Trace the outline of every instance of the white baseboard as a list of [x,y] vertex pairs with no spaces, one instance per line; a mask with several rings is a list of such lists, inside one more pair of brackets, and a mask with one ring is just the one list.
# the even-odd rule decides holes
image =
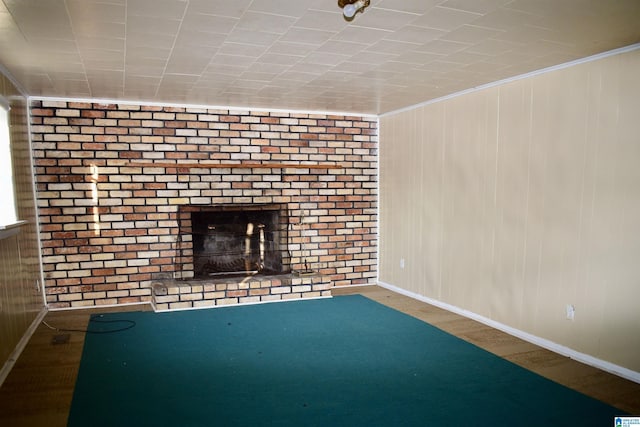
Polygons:
[[0,386],[3,384],[16,362],[18,358],[26,346],[31,337],[39,325],[46,315],[48,311],[46,307],[43,307],[29,327],[25,332],[13,351],[5,362],[0,372]]
[[640,384],[640,373],[629,369],[575,350],[551,341],[514,328],[470,311],[412,292],[384,282],[379,281],[380,286],[398,293],[474,320],[536,345],[567,357],[621,377]]

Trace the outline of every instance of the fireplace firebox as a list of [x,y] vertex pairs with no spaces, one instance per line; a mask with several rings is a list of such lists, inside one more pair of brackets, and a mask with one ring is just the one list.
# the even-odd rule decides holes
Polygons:
[[190,224],[193,258],[193,278],[198,279],[226,276],[242,276],[258,274],[272,275],[284,273],[286,269],[282,259],[286,257],[286,242],[287,224],[286,211],[278,205],[261,205],[235,206],[197,208],[191,207]]

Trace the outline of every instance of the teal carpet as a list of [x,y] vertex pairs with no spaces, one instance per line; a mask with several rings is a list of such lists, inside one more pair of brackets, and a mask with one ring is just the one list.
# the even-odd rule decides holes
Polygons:
[[[136,322],[136,326],[119,333],[87,334],[68,426],[449,426],[609,426],[621,411],[545,379],[416,319],[360,296],[340,296],[326,299],[166,313],[139,312],[101,315],[96,318],[103,321],[127,320]],[[115,329],[119,323],[91,323],[90,328]]]

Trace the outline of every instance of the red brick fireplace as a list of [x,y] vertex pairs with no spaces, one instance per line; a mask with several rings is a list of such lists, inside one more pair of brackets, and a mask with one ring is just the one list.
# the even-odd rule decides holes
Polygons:
[[[372,283],[376,276],[377,228],[377,119],[370,117],[255,111],[216,110],[204,108],[109,104],[40,100],[32,102],[32,138],[47,298],[52,308],[152,301],[155,282],[169,280],[181,289],[175,293],[182,295],[186,285],[191,298],[210,296],[228,304],[272,299],[284,293],[316,295],[314,288],[322,280],[331,286]],[[245,224],[227,228],[226,233],[240,243],[235,252],[243,252],[233,263],[246,263],[247,272],[259,270],[260,275],[282,273],[277,279],[266,279],[259,283],[195,283],[195,278],[212,272],[194,274],[194,266],[201,264],[200,254],[192,252],[203,245],[201,223],[193,230],[193,213],[228,213],[220,220]],[[255,218],[256,210],[277,211],[277,226],[267,229],[269,218]],[[263,266],[267,255],[281,261],[281,272]],[[286,274],[312,269],[316,276],[306,279]],[[188,306],[182,297],[166,300],[177,308]],[[208,247],[218,250],[217,237],[209,237]],[[206,227],[224,227],[214,221],[206,221]],[[240,208],[248,212],[241,218],[233,217]],[[218,269],[210,259],[209,268]]]

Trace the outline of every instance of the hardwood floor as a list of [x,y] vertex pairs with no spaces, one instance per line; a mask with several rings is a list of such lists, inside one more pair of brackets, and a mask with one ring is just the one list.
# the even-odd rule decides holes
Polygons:
[[540,375],[621,409],[631,414],[640,415],[640,384],[622,378],[545,349],[475,321],[377,286],[367,286],[350,289],[343,288],[331,290],[333,295],[359,293],[379,302],[415,317],[508,360]]
[[[422,320],[541,375],[633,414],[640,415],[640,385],[575,361],[516,338],[480,323],[436,307],[412,299],[377,286],[358,287],[333,289],[333,296],[358,293]],[[0,390],[0,426],[65,426],[81,357],[85,333],[71,331],[68,342],[55,344],[53,339],[66,333],[52,330],[42,323],[37,329]],[[90,315],[102,312],[152,310],[148,305],[125,307],[49,312],[44,321],[60,329],[86,329]]]
[[[42,426],[54,427],[66,426],[83,347],[85,334],[80,332],[69,332],[69,340],[64,343],[54,344],[54,337],[64,336],[67,332],[50,330],[45,324],[40,324],[27,345],[0,389],[0,425],[13,427]],[[44,321],[59,329],[86,329],[90,315],[104,312],[123,311],[151,311],[151,305],[137,305],[122,307],[48,312]]]

